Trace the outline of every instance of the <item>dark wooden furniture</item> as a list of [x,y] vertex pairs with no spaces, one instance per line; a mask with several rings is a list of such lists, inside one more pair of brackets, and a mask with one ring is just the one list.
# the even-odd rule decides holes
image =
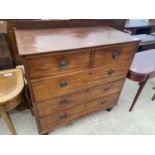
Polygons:
[[135,20],[137,19],[128,19],[130,20],[126,20],[125,26],[125,30],[126,29],[132,32],[133,35],[140,34],[150,34],[153,28],[154,29],[155,27],[155,21],[153,20],[142,19],[144,20],[140,19]]
[[6,38],[6,34],[2,33],[0,33],[0,70],[5,69],[12,68],[14,66],[12,60],[8,46]]
[[135,38],[136,38],[142,41],[140,42],[139,46],[137,52],[138,50],[138,52],[147,50],[152,49],[154,49],[155,47],[155,36],[150,34],[141,34],[137,35],[132,35],[134,39]]
[[37,29],[29,30],[15,30],[15,34],[19,53],[23,58],[31,96],[33,104],[34,112],[36,117],[39,133],[42,134],[61,126],[69,123],[81,117],[98,111],[107,109],[109,110],[116,105],[128,71],[130,66],[139,42],[132,39],[132,37],[127,34],[110,27],[103,26],[101,27],[91,27],[69,28],[43,29],[35,30]]
[[25,29],[29,30],[34,29],[44,29],[55,28],[80,27],[87,27],[98,26],[102,26],[106,25],[111,26],[119,30],[123,31],[125,23],[126,20],[124,19],[86,19],[69,19],[67,20],[9,20],[8,19],[7,24],[8,40],[11,53],[14,64],[17,65],[23,64],[22,59],[18,54],[18,51],[14,34],[14,29]]
[[[135,97],[131,106],[129,110],[131,112],[133,108],[137,101],[137,100],[143,89],[148,80],[149,79],[153,77],[155,77],[155,49],[151,49],[153,50],[149,50],[138,53],[135,56],[129,72],[128,74],[128,78],[135,81],[139,82],[139,88]],[[153,96],[152,101],[154,98]]]

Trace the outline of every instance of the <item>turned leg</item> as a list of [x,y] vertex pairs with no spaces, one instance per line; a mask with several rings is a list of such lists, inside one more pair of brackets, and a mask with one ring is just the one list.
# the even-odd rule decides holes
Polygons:
[[[152,96],[152,101],[154,101],[155,99],[155,93],[153,97]],[[155,90],[155,87],[152,88]]]
[[129,110],[129,112],[131,112],[137,101],[144,87],[147,82],[148,78],[143,82],[140,82],[139,84],[139,88],[135,97]]
[[0,114],[9,128],[12,134],[15,135],[17,134],[12,122],[10,117],[6,111],[5,110],[3,106],[0,106]]
[[155,93],[153,97],[152,96],[152,101],[154,101],[155,99]]

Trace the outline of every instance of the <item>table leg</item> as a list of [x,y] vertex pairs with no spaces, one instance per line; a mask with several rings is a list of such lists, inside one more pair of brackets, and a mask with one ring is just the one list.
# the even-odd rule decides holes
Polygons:
[[155,99],[155,93],[153,97],[152,96],[152,101],[154,101]]
[[135,97],[129,110],[129,112],[131,112],[137,101],[144,87],[147,82],[148,78],[143,82],[140,82],[139,84],[139,88]]
[[15,135],[17,134],[12,122],[10,117],[6,111],[5,110],[3,106],[0,106],[0,114],[9,128],[12,134]]

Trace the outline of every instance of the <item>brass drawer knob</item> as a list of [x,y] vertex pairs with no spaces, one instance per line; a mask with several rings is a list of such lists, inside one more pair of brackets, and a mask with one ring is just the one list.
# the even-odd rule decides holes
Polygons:
[[114,51],[112,54],[112,58],[115,59],[117,59],[120,55],[120,51]]
[[69,65],[69,62],[65,59],[61,59],[58,64],[59,68],[63,69]]
[[110,88],[109,84],[108,86],[107,84],[104,88],[104,91],[108,91]]
[[60,105],[64,105],[68,104],[68,100],[66,99],[64,99],[60,101]]
[[109,70],[108,73],[109,76],[112,76],[115,72],[115,70]]
[[106,102],[106,100],[103,100],[99,103],[101,104],[105,104]]
[[60,115],[59,118],[61,120],[62,120],[68,117],[67,113],[64,113]]
[[62,80],[60,83],[60,87],[62,88],[66,86],[67,86],[67,81],[66,80]]

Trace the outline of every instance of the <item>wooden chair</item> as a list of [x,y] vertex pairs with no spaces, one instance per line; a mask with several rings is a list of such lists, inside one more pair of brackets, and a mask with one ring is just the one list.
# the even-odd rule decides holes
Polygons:
[[12,122],[8,114],[8,112],[16,107],[21,103],[23,95],[22,96],[24,86],[24,82],[22,69],[12,69],[10,70],[4,70],[0,71],[0,114],[8,126],[12,134],[17,134]]
[[[144,87],[148,80],[149,79],[153,77],[155,77],[155,49],[150,49],[152,50],[148,50],[138,53],[137,52],[135,56],[129,72],[128,74],[128,78],[135,81],[139,82],[139,88],[135,97],[129,110],[131,112],[136,103],[136,102],[142,91]],[[155,94],[152,99],[153,101],[155,98]]]

